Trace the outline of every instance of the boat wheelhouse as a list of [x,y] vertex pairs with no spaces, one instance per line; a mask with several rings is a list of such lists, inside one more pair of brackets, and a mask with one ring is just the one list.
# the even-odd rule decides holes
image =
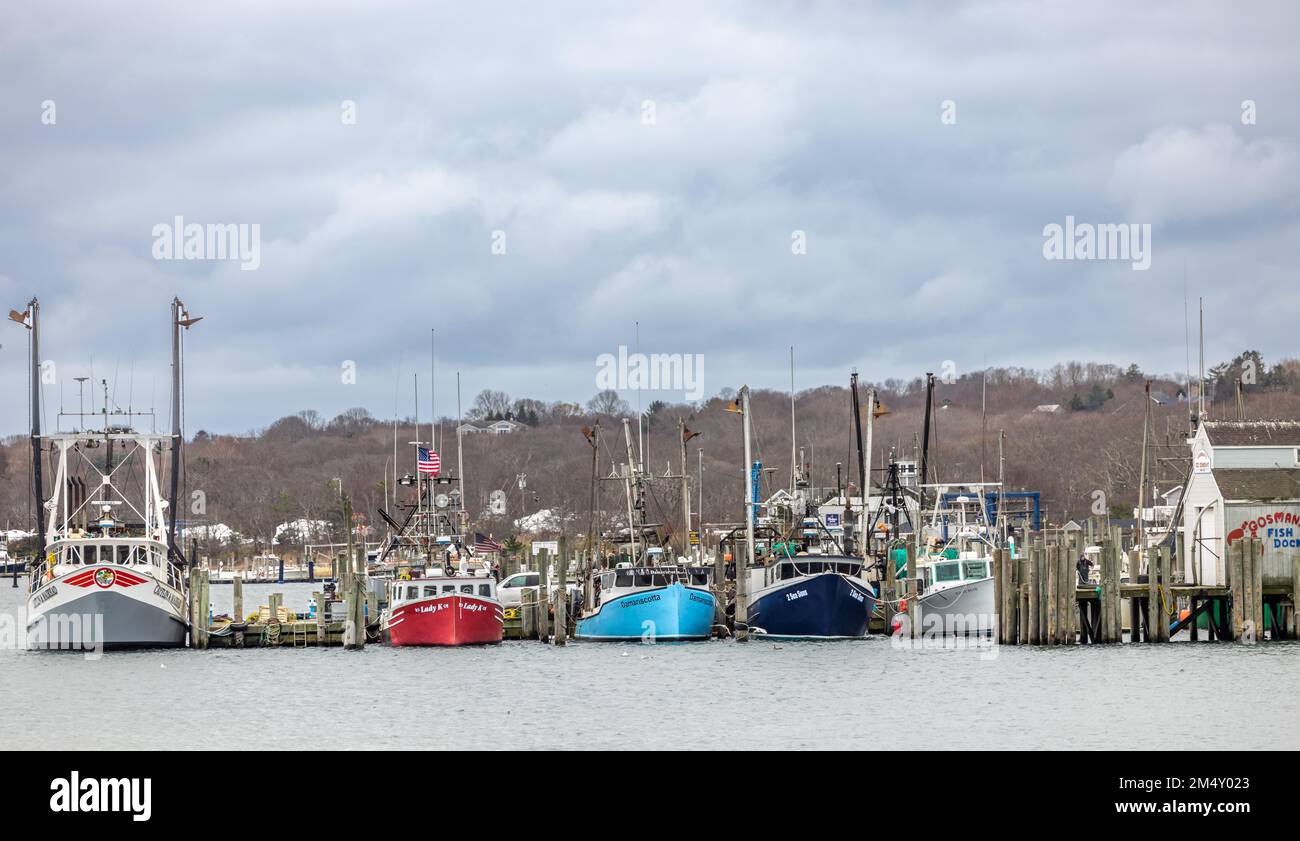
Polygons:
[[450,646],[500,643],[503,636],[503,607],[497,596],[495,580],[489,576],[432,576],[405,580],[395,580],[389,583],[389,606],[384,625],[393,646]]
[[586,612],[577,624],[576,639],[620,641],[683,641],[708,639],[712,632],[716,600],[709,588],[713,570],[703,567],[670,565],[652,566],[636,566],[629,565],[596,571],[593,575],[592,610]]

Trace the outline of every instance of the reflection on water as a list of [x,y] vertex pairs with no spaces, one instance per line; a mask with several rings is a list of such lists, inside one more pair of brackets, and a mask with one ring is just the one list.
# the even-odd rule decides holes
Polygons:
[[[882,731],[897,726],[898,739],[918,748],[1167,748],[1177,735],[1195,731],[1200,745],[1246,748],[1300,748],[1300,644],[1191,644],[999,649],[992,658],[987,650],[899,650],[882,638],[858,642],[715,642],[658,645],[575,643],[563,648],[520,642],[470,649],[337,649],[111,652],[91,663],[72,653],[0,651],[0,741],[8,748],[315,748],[327,743],[346,748],[881,748]],[[272,592],[284,592],[288,607],[303,611],[316,584],[246,585],[245,610],[249,613]],[[147,713],[148,727],[98,727],[86,713],[107,710]],[[15,616],[25,593],[0,580],[0,612]],[[211,590],[216,613],[230,610],[231,587],[215,584]]]

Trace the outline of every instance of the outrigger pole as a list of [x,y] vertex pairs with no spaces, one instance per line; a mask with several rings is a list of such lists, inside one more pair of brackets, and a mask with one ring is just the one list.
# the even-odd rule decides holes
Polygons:
[[[167,541],[170,555],[184,565],[188,563],[176,542],[176,526],[178,518],[179,483],[184,444],[181,411],[182,402],[181,387],[183,381],[182,372],[181,330],[187,330],[203,317],[191,318],[183,303],[178,297],[174,297],[172,304],[172,397],[171,405],[172,423],[172,442],[170,488],[168,500],[168,536]],[[106,435],[108,427],[106,413],[105,418]]]
[[37,540],[38,558],[44,563],[46,550],[45,505],[43,489],[43,475],[40,438],[41,434],[39,326],[39,301],[35,297],[29,302],[28,309],[31,323],[26,325],[30,332],[31,378],[31,419],[30,426],[33,478],[36,503]]
[[182,435],[180,413],[180,315],[181,307],[179,298],[174,298],[171,306],[172,336],[172,385],[171,406],[172,428],[171,466],[170,485],[168,500],[168,547],[172,556],[184,562],[176,543],[176,528],[182,441]]

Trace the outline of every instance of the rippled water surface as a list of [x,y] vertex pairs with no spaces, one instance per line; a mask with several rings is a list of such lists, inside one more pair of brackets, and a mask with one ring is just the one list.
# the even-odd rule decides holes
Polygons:
[[[73,653],[0,650],[0,745],[10,748],[312,748],[328,745],[347,748],[881,748],[882,729],[920,748],[1172,748],[1193,738],[1200,747],[1300,748],[1300,645],[1290,643],[1245,646],[1221,643],[982,650],[899,650],[884,638],[857,642],[714,642],[664,645],[572,643],[562,649],[534,642],[510,642],[491,648],[401,650],[372,645],[359,653],[337,649],[110,652],[93,662]],[[283,592],[290,607],[304,610],[312,584],[246,586],[245,603],[250,610],[272,591]],[[0,580],[0,613],[11,623],[20,612],[23,591]],[[231,588],[212,586],[215,610],[230,609]]]

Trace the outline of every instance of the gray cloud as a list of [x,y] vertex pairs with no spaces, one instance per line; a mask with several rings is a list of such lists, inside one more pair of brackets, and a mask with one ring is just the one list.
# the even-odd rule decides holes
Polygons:
[[[65,403],[94,357],[96,377],[117,373],[119,397],[165,405],[167,300],[175,293],[206,318],[189,339],[189,427],[241,432],[302,408],[411,413],[411,373],[428,378],[429,327],[439,328],[439,413],[454,412],[454,372],[461,371],[467,399],[485,386],[545,399],[586,400],[595,390],[595,356],[631,343],[639,320],[642,350],[704,354],[707,392],[742,383],[782,387],[787,346],[798,347],[801,386],[843,381],[852,366],[869,378],[911,377],[943,363],[1044,366],[1073,357],[1181,371],[1183,290],[1207,297],[1210,358],[1257,346],[1270,359],[1294,354],[1300,131],[1292,93],[1300,22],[1294,4],[1276,2],[1235,11],[1220,3],[879,5],[687,4],[618,9],[586,5],[462,5],[226,4],[209,9],[140,3],[127,8],[55,3],[0,10],[0,294],[11,308],[38,294],[45,305],[45,355],[58,361]],[[1125,262],[1045,262],[1041,229],[1070,215],[1087,222],[1151,222],[1155,239],[1152,269],[1134,273]],[[152,227],[182,214],[187,221],[259,223],[262,265],[152,260]],[[23,335],[13,326],[0,335],[0,375],[12,395],[25,384]],[[25,428],[20,400],[0,406],[0,431]],[[339,382],[343,360],[357,362],[357,385]],[[956,102],[957,125],[940,123],[942,101]],[[41,125],[41,102],[56,102],[57,124]],[[790,253],[794,230],[807,232],[807,255]],[[1244,99],[1257,103],[1257,124],[1241,124]],[[339,120],[343,100],[356,102],[356,125]],[[490,253],[495,230],[506,231],[507,254]],[[645,100],[654,101],[654,125],[643,122]]]

